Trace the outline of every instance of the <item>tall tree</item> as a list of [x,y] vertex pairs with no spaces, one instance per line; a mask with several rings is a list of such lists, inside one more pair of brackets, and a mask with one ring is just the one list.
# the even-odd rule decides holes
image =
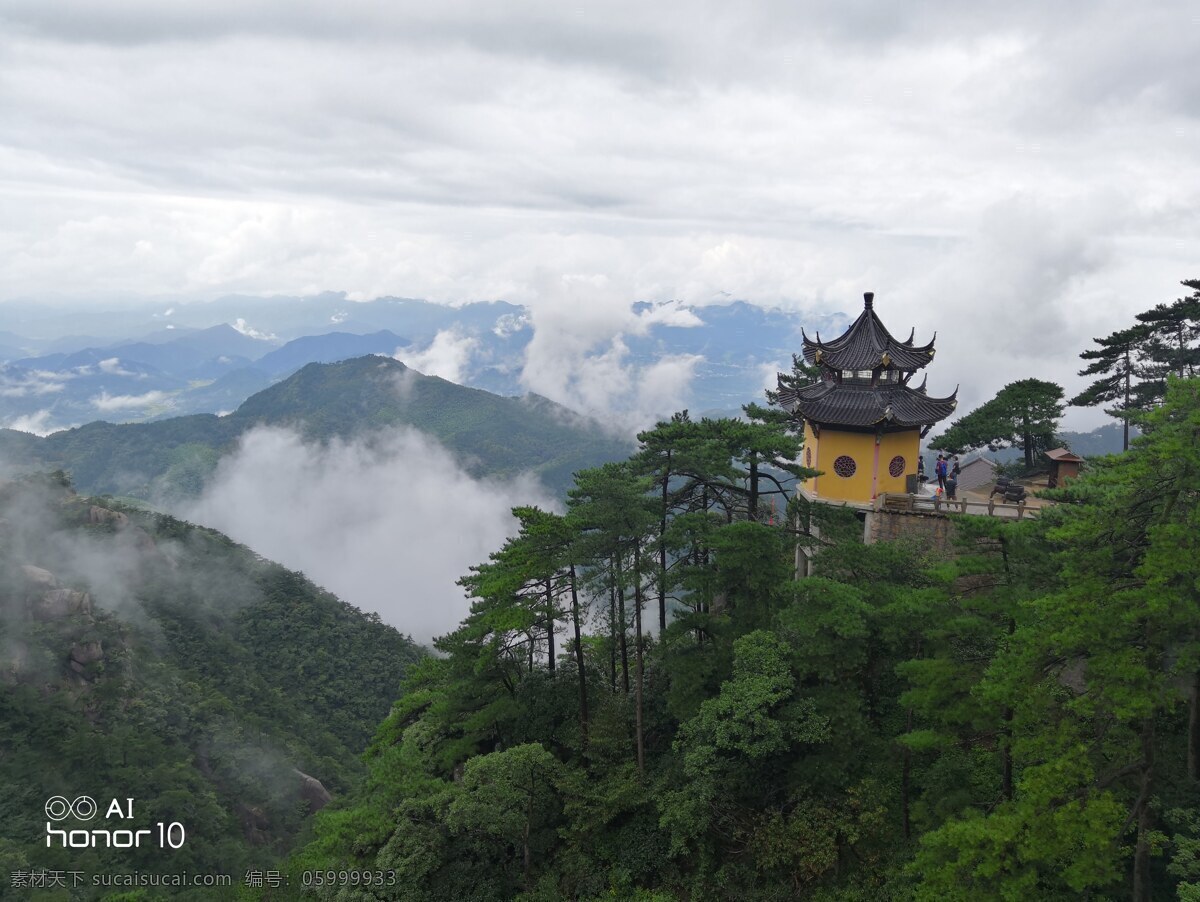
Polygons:
[[540,579],[539,584],[545,590],[546,616],[549,626],[549,670],[552,675],[555,671],[553,655],[553,629],[558,609],[558,595],[568,592],[570,600],[570,618],[573,631],[573,652],[576,664],[579,698],[579,712],[582,743],[586,748],[589,720],[586,672],[582,642],[582,613],[579,596],[575,556],[578,533],[575,524],[565,517],[533,507],[519,507],[512,510],[521,525],[519,537],[526,549],[530,575]]
[[557,600],[561,578],[560,568],[568,542],[564,528],[549,515],[536,508],[517,508],[512,511],[521,524],[520,532],[490,557],[489,562],[471,568],[472,573],[458,581],[476,600],[471,616],[454,636],[458,639],[465,638],[464,627],[480,638],[487,637],[494,650],[501,648],[512,650],[515,641],[526,646],[531,670],[541,638],[545,640],[547,667],[552,674],[555,669],[554,637],[557,622],[563,616]]
[[648,495],[649,480],[639,476],[629,460],[622,463],[611,463],[576,474],[576,486],[569,494],[570,516],[581,532],[580,547],[595,565],[604,566],[611,561],[618,599],[623,662],[628,687],[628,666],[625,651],[625,637],[628,626],[623,608],[627,578],[634,594],[636,756],[640,773],[644,771],[644,657],[641,610],[644,599],[642,554],[653,532],[655,519],[652,500]]
[[930,443],[928,447],[957,453],[987,447],[994,451],[1009,445],[1024,451],[1026,469],[1033,469],[1036,454],[1052,447],[1064,406],[1062,388],[1054,383],[1031,378],[1008,384],[991,400],[953,423],[945,432]]
[[671,553],[668,530],[673,515],[695,510],[705,505],[705,490],[731,483],[735,476],[727,449],[721,441],[712,421],[693,422],[685,410],[673,415],[670,421],[659,421],[654,428],[638,434],[639,450],[633,459],[637,472],[648,477],[655,495],[658,524],[656,540],[658,565],[656,581],[660,633],[667,629],[667,597],[670,591],[669,560]]
[[1102,404],[1113,404],[1104,411],[1123,420],[1123,450],[1128,450],[1130,416],[1141,400],[1134,381],[1139,375],[1140,361],[1150,337],[1150,328],[1140,325],[1117,331],[1104,338],[1094,338],[1093,342],[1099,347],[1081,353],[1080,358],[1091,363],[1079,372],[1079,376],[1101,376],[1068,402],[1070,406],[1096,406]]
[[1157,384],[1159,399],[1165,392],[1165,379],[1169,373],[1181,378],[1194,376],[1200,373],[1200,288],[1200,280],[1186,280],[1180,284],[1194,292],[1190,296],[1179,298],[1171,304],[1160,304],[1136,316],[1137,320],[1148,330],[1145,357],[1147,379]]
[[765,494],[786,500],[788,493],[787,484],[799,479],[814,476],[815,472],[799,464],[802,441],[793,431],[795,422],[786,411],[750,403],[742,407],[748,422],[729,430],[735,457],[743,462],[746,493],[746,517],[751,520],[759,519],[759,502]]
[[559,801],[557,784],[563,768],[559,761],[539,744],[527,743],[469,760],[465,765],[462,780],[462,790],[449,805],[446,820],[450,828],[494,837],[508,845],[521,848],[522,885],[527,892],[532,890],[532,833],[556,815]]

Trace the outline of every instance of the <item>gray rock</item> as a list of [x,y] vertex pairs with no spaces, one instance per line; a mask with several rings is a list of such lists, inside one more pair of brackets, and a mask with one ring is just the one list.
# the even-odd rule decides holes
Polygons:
[[301,798],[308,802],[312,813],[318,811],[332,800],[332,796],[319,780],[298,770],[292,770],[300,779],[299,793]]
[[43,621],[57,620],[76,614],[92,614],[92,605],[89,593],[68,589],[51,589],[31,598],[30,613],[33,619]]
[[72,647],[70,655],[72,661],[84,665],[103,660],[105,656],[100,639],[86,642],[75,643]]

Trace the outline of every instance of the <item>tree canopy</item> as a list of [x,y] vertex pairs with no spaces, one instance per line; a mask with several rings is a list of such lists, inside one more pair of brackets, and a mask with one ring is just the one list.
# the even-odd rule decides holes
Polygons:
[[1129,424],[1164,402],[1167,376],[1190,377],[1200,374],[1200,280],[1185,280],[1181,284],[1193,293],[1168,304],[1161,304],[1136,315],[1134,324],[1102,338],[1092,339],[1096,347],[1082,352],[1080,357],[1089,363],[1078,375],[1099,377],[1069,402],[1071,406],[1096,406],[1110,403],[1105,412],[1124,421],[1124,449],[1129,448]]
[[1000,390],[995,397],[967,415],[951,423],[949,428],[928,444],[931,448],[957,453],[985,448],[992,450],[1010,446],[1023,450],[1026,468],[1032,470],[1037,454],[1053,448],[1060,418],[1064,411],[1063,389],[1055,383],[1030,378],[1011,383]]

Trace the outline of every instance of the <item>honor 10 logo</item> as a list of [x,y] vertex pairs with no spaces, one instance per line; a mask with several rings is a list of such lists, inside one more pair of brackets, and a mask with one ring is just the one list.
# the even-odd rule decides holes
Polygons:
[[46,826],[46,846],[53,848],[138,848],[181,849],[185,842],[187,833],[180,822],[156,822],[147,827],[139,827],[132,823],[135,818],[134,798],[112,799],[107,805],[104,817],[105,827],[97,827],[89,823],[99,815],[98,803],[91,796],[80,796],[71,801],[63,796],[53,796],[45,802]]

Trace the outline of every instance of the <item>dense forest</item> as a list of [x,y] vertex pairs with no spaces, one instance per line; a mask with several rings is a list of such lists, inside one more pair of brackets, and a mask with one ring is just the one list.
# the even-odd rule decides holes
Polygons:
[[[318,814],[313,841],[291,857],[291,873],[348,871],[312,893],[327,899],[959,899],[1200,898],[1200,380],[1170,378],[1163,404],[1139,419],[1144,433],[1127,454],[1098,460],[1034,521],[958,517],[954,549],[891,543],[864,546],[854,514],[826,507],[771,508],[783,461],[795,459],[794,439],[770,412],[752,408],[753,422],[672,419],[643,434],[632,459],[578,473],[565,515],[520,508],[520,532],[461,581],[474,600],[471,616],[406,676],[403,693],[366,754],[366,782]],[[815,576],[796,579],[796,545],[815,555]],[[363,871],[395,874],[393,885],[364,885]]]
[[[364,774],[358,756],[397,696],[405,669],[425,652],[397,631],[219,534],[163,516],[76,494],[62,474],[0,482],[0,872],[5,880],[2,898],[91,899],[104,891],[87,887],[77,892],[8,889],[13,874],[47,869],[87,874],[241,874],[245,868],[274,866],[306,827],[314,810],[358,783]],[[154,847],[72,849],[46,845],[47,800],[57,796],[72,800],[85,795],[99,802],[133,799],[138,828],[158,822],[182,824],[187,838],[176,851]],[[212,899],[214,890],[177,891],[171,898]]]

